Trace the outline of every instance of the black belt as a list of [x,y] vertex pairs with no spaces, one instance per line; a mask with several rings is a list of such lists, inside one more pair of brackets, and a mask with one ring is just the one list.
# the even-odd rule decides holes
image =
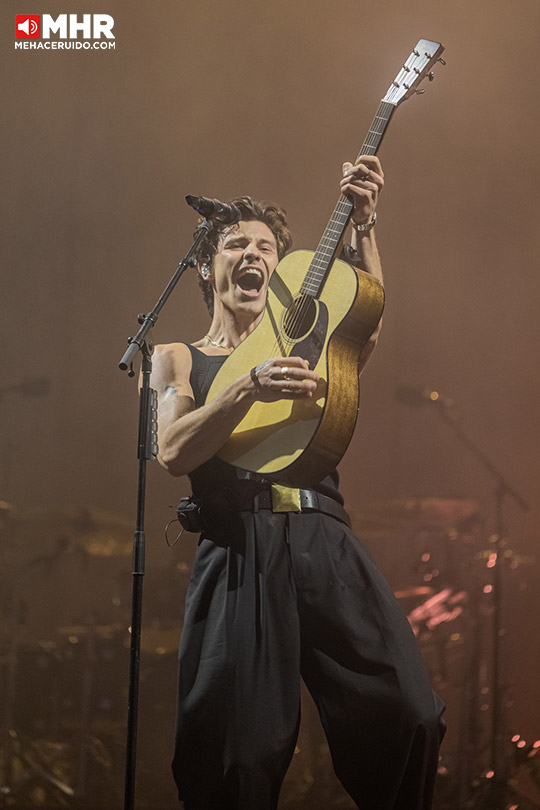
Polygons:
[[350,518],[343,506],[333,499],[313,490],[305,489],[292,490],[296,497],[296,506],[276,508],[272,490],[268,487],[258,491],[247,488],[227,488],[207,494],[201,499],[196,497],[182,498],[177,511],[178,518],[183,527],[188,531],[199,532],[229,515],[243,511],[256,512],[266,510],[274,512],[319,512],[334,517],[350,527]]
[[[300,510],[286,510],[289,511],[299,511],[303,512],[316,511],[329,515],[338,519],[350,527],[350,518],[343,506],[333,499],[316,491],[307,489],[298,490],[300,497]],[[239,511],[245,510],[256,511],[268,509],[273,511],[272,492],[270,489],[266,489],[251,498],[251,505],[240,508]]]

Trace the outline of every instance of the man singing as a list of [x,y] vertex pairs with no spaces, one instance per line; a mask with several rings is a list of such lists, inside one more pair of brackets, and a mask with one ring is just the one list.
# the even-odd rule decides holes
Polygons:
[[[268,284],[275,267],[292,243],[283,209],[244,197],[232,201],[242,212],[237,225],[215,224],[199,250],[198,273],[212,321],[204,337],[194,344],[174,343],[156,348],[151,384],[158,392],[160,462],[173,476],[188,474],[204,520],[188,593],[180,650],[177,738],[172,769],[185,810],[275,810],[282,782],[294,751],[300,721],[300,680],[302,676],[319,710],[337,775],[360,810],[430,810],[442,731],[441,702],[432,691],[410,627],[391,590],[350,528],[335,470],[317,484],[305,487],[306,508],[275,511],[269,494],[272,482],[215,457],[255,401],[312,398],[319,377],[300,356],[272,357],[232,381],[214,400],[204,404],[212,380],[231,352],[255,329],[263,315]],[[384,182],[380,162],[375,156],[362,156],[355,165],[344,163],[340,189],[353,203],[351,241],[345,259],[383,282],[374,229],[376,205]],[[362,371],[377,340],[377,328],[359,358]]]

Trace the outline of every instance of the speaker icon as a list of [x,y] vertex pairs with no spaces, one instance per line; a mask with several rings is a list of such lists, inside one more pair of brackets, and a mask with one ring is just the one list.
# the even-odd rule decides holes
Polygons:
[[38,28],[37,24],[34,20],[30,20],[28,17],[23,23],[19,23],[17,27],[19,31],[23,31],[28,37],[31,34],[35,34]]
[[16,15],[16,38],[39,38],[39,15]]

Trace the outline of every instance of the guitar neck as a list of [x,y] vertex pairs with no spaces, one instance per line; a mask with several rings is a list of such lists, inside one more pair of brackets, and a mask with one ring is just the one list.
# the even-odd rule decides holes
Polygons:
[[[426,75],[433,79],[433,73],[429,72],[436,62],[445,63],[441,56],[444,49],[441,43],[420,39],[390,86],[377,111],[358,157],[362,155],[375,155],[381,143],[390,120],[396,108],[401,102],[415,94],[424,92],[416,88]],[[323,234],[301,288],[301,293],[315,298],[319,296],[329,271],[340,247],[345,230],[352,214],[353,204],[348,197],[341,195]]]
[[[330,268],[339,250],[345,230],[349,222],[353,208],[353,204],[348,197],[341,195],[329,220],[302,285],[301,292],[314,297],[318,297]],[[374,117],[357,159],[362,155],[375,155],[381,143],[391,117],[396,108],[394,103],[382,100]]]

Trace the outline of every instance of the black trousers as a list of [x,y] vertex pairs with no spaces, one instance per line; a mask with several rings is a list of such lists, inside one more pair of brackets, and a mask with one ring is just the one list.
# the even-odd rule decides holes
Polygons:
[[279,791],[294,750],[300,719],[300,674],[315,700],[328,741],[336,774],[360,810],[429,810],[443,729],[440,717],[444,707],[432,690],[411,629],[388,584],[350,529],[334,518],[318,513],[274,514],[266,510],[255,514],[244,512],[200,540],[188,593],[185,620],[180,647],[178,721],[173,771],[186,810],[275,810]]

